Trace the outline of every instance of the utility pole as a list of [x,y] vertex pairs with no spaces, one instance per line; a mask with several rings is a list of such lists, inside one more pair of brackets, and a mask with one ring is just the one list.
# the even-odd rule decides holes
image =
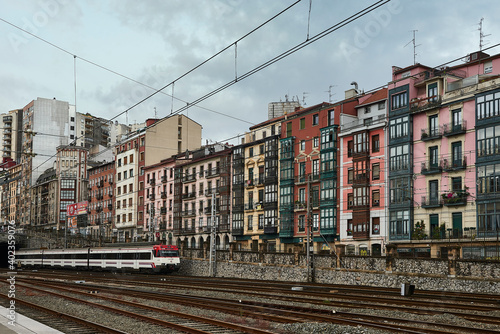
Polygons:
[[307,247],[306,253],[307,261],[306,260],[307,268],[307,278],[308,282],[314,282],[314,261],[313,259],[314,249],[312,213],[312,207],[313,205],[312,200],[313,194],[312,196],[311,179],[312,175],[308,175],[307,180],[307,190],[308,194],[307,207],[307,243],[306,247]]
[[216,234],[215,209],[215,191],[211,189],[212,193],[211,200],[211,223],[210,246],[209,269],[209,276],[211,277],[215,277],[216,275],[216,246],[215,242]]

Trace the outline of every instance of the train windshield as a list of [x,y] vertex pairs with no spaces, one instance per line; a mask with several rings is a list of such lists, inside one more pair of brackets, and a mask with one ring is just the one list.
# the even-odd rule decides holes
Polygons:
[[179,255],[178,251],[176,250],[157,250],[156,253],[156,257],[178,257]]

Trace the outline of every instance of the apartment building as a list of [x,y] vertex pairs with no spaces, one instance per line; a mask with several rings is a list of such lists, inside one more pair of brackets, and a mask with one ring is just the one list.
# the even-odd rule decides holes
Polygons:
[[205,243],[210,244],[213,230],[215,234],[214,245],[220,249],[227,249],[232,240],[230,220],[231,216],[231,148],[225,145],[217,144],[203,147],[199,150],[193,151],[191,160],[178,164],[175,169],[174,174],[174,232],[177,244],[192,248],[203,248]]
[[86,234],[91,236],[94,240],[100,240],[110,242],[112,240],[114,225],[115,210],[114,206],[115,202],[114,198],[115,188],[115,161],[111,161],[102,163],[93,167],[88,170],[88,224]]
[[356,115],[341,114],[341,129],[339,135],[339,142],[342,149],[340,163],[341,194],[340,201],[340,242],[346,245],[346,254],[357,255],[381,255],[385,253],[386,235],[386,220],[385,207],[386,203],[385,170],[385,139],[387,89],[383,88],[372,93],[355,94],[359,104],[355,106]]
[[294,246],[305,247],[308,237],[315,251],[331,249],[331,243],[338,239],[338,204],[337,169],[339,154],[337,142],[340,110],[352,108],[351,113],[354,113],[354,103],[346,103],[345,106],[322,103],[314,106],[296,111],[284,117],[281,124],[280,155],[280,187],[280,227],[279,232],[280,240],[285,246],[285,250],[290,251]]

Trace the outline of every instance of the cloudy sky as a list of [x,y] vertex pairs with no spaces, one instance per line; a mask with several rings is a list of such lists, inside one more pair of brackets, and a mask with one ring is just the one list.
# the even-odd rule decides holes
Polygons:
[[[78,111],[110,119],[122,114],[117,119],[124,123],[142,122],[149,117],[164,117],[244,75],[277,56],[332,27],[378,1],[374,0],[273,0],[93,0],[81,1],[59,0],[0,0],[0,112],[22,107],[37,97],[52,98],[75,103],[75,64],[76,68],[76,103]],[[493,16],[499,13],[500,3],[495,0],[464,1],[450,0],[429,0],[413,1],[394,0],[342,27],[195,105],[191,105],[183,112],[203,126],[203,140],[224,141],[243,133],[252,125],[266,120],[268,102],[296,99],[306,106],[341,100],[353,80],[366,91],[382,86],[390,80],[392,65],[403,67],[413,64],[412,30],[416,30],[417,62],[430,66],[437,66],[479,49],[479,23],[482,17],[485,49],[500,42],[500,22]],[[241,38],[289,6],[288,10],[245,38]],[[165,85],[169,87],[124,113],[131,107]],[[192,71],[198,65],[224,49],[218,56]],[[18,29],[14,25],[36,35],[38,39]],[[497,54],[500,48],[493,48],[488,53]]]

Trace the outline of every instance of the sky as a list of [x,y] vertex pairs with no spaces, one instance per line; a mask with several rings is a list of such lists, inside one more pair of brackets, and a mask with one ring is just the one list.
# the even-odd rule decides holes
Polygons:
[[[361,90],[368,91],[386,85],[391,79],[391,66],[406,67],[414,63],[413,33],[415,29],[416,62],[435,67],[479,50],[480,39],[479,22],[483,19],[483,49],[500,43],[500,21],[495,20],[500,4],[497,0],[460,1],[456,0],[393,0],[314,41],[316,36],[376,2],[378,0],[251,0],[85,0],[0,0],[0,112],[21,108],[38,97],[53,98],[75,104],[77,111],[129,124],[144,122],[146,118],[165,117],[182,108],[183,113],[203,126],[202,141],[237,143],[237,138],[253,125],[266,121],[268,103],[294,99],[306,107],[325,102],[341,101],[354,80]],[[298,45],[302,45],[307,40],[313,42],[282,59],[249,75],[260,66]],[[231,85],[196,104],[192,103],[227,84]],[[485,51],[492,55],[500,52],[499,47]],[[148,98],[152,93],[164,87],[162,91]],[[23,32],[19,27],[38,37]]]

